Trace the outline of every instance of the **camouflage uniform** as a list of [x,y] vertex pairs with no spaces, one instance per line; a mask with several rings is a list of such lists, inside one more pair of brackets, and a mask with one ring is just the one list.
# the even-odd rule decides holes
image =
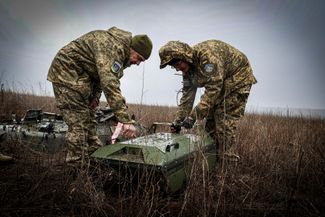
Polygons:
[[[161,64],[161,68],[165,67],[171,60],[176,59],[184,60],[191,65],[189,73],[183,74],[183,93],[175,120],[177,122],[181,122],[185,117],[190,116],[195,119],[201,119],[206,118],[206,129],[215,139],[219,148],[224,147],[228,149],[235,143],[236,129],[240,118],[244,113],[246,103],[252,85],[257,82],[252,72],[252,69],[246,56],[238,50],[226,43],[216,40],[208,40],[191,47],[184,43],[177,41],[170,41],[160,49]],[[205,91],[201,98],[200,102],[192,109],[196,93],[198,87],[204,87]]]
[[123,69],[130,66],[129,59],[130,44],[132,36],[129,32],[113,27],[106,31],[100,30],[90,32],[71,42],[60,50],[55,57],[49,70],[47,79],[52,82],[57,105],[61,112],[65,121],[68,125],[69,129],[66,135],[66,143],[68,147],[68,153],[67,158],[77,158],[87,155],[101,145],[100,141],[96,134],[96,123],[93,111],[88,108],[91,101],[96,100],[98,101],[103,90],[108,103],[119,121],[123,123],[133,123],[127,113],[127,108],[124,97],[121,94],[119,79],[123,76]]

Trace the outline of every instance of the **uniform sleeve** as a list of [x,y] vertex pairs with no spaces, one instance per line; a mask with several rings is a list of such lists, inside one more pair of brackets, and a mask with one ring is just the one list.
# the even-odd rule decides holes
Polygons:
[[121,93],[119,77],[120,74],[123,74],[123,68],[122,64],[125,58],[124,52],[120,49],[115,51],[113,47],[108,47],[103,44],[99,43],[95,45],[96,49],[95,56],[97,69],[100,81],[100,85],[105,95],[107,102],[117,118],[119,122],[126,123],[130,123],[132,122],[127,112],[127,108],[125,100]]
[[197,87],[193,85],[185,85],[186,82],[184,80],[183,84],[184,82],[183,91],[182,89],[183,94],[181,98],[177,113],[176,114],[175,122],[180,122],[184,120],[184,118],[188,116],[192,109],[195,98]]
[[92,99],[95,99],[99,102],[101,96],[102,90],[100,83],[101,82],[96,82],[93,87],[93,90]]
[[128,123],[132,122],[127,113],[127,108],[125,100],[121,93],[120,84],[120,80],[111,73],[109,72],[105,74],[104,75],[102,80],[101,78],[101,86],[103,87],[103,91],[107,100],[107,102],[119,121],[120,122],[124,123]]
[[208,114],[210,109],[212,109],[217,103],[221,96],[220,96],[223,84],[224,76],[224,69],[220,68],[221,64],[218,64],[218,59],[210,55],[210,58],[202,57],[201,62],[200,70],[202,75],[206,77],[206,84],[204,85],[205,91],[201,98],[199,103],[195,107],[192,111],[190,115],[194,118],[199,120],[205,118]]
[[191,113],[191,116],[196,119],[201,119],[205,118],[208,114],[210,109],[214,109],[213,108],[217,101],[220,95],[223,81],[222,77],[218,75],[215,76],[211,77],[210,77],[206,85],[205,86],[205,91],[203,95],[201,97],[200,101],[195,107]]

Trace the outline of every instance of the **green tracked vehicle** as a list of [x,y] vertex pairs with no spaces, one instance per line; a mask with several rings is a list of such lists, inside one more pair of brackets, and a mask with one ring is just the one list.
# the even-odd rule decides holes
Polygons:
[[[194,158],[197,151],[204,151],[209,167],[214,167],[216,163],[216,153],[214,141],[211,137],[207,137],[203,138],[197,135],[191,134],[176,134],[161,132],[163,133],[155,133],[150,135],[128,140],[114,144],[108,145],[98,149],[90,156],[94,159],[103,163],[119,173],[126,171],[130,173],[128,176],[134,178],[129,182],[134,182],[134,179],[141,177],[141,173],[146,173],[146,175],[154,176],[155,181],[159,182],[160,188],[167,193],[174,193],[181,189],[185,184]],[[118,177],[123,179],[123,175]]]

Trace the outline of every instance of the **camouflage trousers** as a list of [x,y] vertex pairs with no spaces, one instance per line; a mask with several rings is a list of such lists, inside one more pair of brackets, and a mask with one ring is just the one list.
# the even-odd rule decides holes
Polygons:
[[206,119],[206,131],[214,138],[217,145],[217,150],[220,154],[220,152],[229,151],[236,143],[236,132],[238,124],[240,119],[244,114],[245,109],[247,101],[251,87],[251,85],[247,85],[227,95],[222,102],[214,107],[209,113]]
[[97,135],[96,130],[97,125],[93,111],[89,109],[89,99],[78,92],[70,88],[65,86],[59,85],[53,83],[54,94],[55,96],[58,108],[59,108],[64,120],[68,126],[68,131],[65,137],[65,141],[67,148],[67,159],[78,159],[86,157],[86,158],[95,150],[102,145]]

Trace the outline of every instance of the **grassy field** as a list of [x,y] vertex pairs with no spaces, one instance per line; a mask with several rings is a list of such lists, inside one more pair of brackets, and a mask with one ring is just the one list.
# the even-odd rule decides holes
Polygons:
[[[16,158],[15,163],[0,165],[0,216],[137,216],[141,217],[152,216],[325,216],[325,120],[311,118],[278,116],[276,114],[268,115],[247,114],[242,118],[238,131],[238,144],[236,148],[241,158],[238,163],[226,162],[220,162],[215,169],[208,171],[206,167],[205,160],[199,152],[193,160],[194,164],[185,189],[177,194],[173,195],[164,195],[155,187],[155,183],[147,182],[148,173],[141,177],[142,183],[141,187],[134,188],[131,192],[123,189],[113,193],[107,184],[111,176],[111,172],[101,165],[84,165],[77,169],[72,168],[64,163],[63,152],[51,153],[43,153],[36,151],[16,140],[1,144],[0,151]],[[4,91],[1,96],[0,116],[4,118],[10,116],[13,111],[20,116],[29,108],[40,108],[46,111],[57,112],[54,99],[50,97],[38,97],[33,95]],[[129,105],[130,113],[135,115],[137,120],[145,126],[149,126],[155,121],[172,121],[176,108],[169,107]]]

